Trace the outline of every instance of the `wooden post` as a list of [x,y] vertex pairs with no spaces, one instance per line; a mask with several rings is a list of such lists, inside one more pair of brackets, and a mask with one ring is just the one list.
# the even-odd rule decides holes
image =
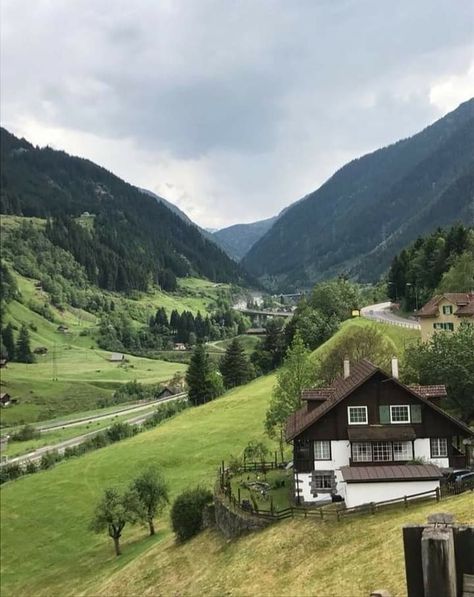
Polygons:
[[320,516],[321,520],[324,520],[324,513],[323,508],[321,508],[319,509],[320,513]]
[[274,452],[275,458],[275,468],[277,468],[277,451]]
[[270,509],[273,517],[274,511],[273,496],[270,496]]
[[408,508],[408,501],[407,496],[404,496],[404,505],[405,509]]
[[439,502],[440,500],[440,488],[438,487],[436,487],[436,501]]
[[371,514],[375,514],[376,512],[376,504],[373,502],[372,501],[370,505],[371,507]]
[[421,563],[421,538],[424,527],[417,525],[408,525],[403,528],[403,537],[405,564],[407,591],[408,597],[424,597],[423,577]]
[[339,510],[336,510],[336,518],[339,523],[340,517]]
[[429,527],[424,529],[421,541],[421,547],[424,593],[425,597],[439,597],[441,594],[444,597],[457,597],[456,582],[456,568],[454,547],[453,532],[452,527]]
[[238,503],[240,507],[241,501],[241,497],[240,486],[238,489]]

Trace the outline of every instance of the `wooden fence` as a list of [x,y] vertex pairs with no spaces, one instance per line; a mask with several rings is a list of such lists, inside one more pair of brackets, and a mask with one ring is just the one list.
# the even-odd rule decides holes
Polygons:
[[[380,510],[390,506],[403,504],[406,509],[409,507],[410,503],[425,500],[434,499],[438,502],[444,497],[461,493],[467,490],[474,490],[474,484],[455,484],[423,492],[408,495],[379,502],[374,502],[351,508],[339,508],[291,506],[280,510],[274,509],[272,497],[270,495],[270,507],[266,509],[259,508],[255,509],[255,503],[251,509],[248,506],[248,500],[241,500],[240,488],[238,491],[237,496],[233,494],[230,482],[230,473],[222,461],[222,465],[218,472],[218,481],[216,485],[216,490],[227,502],[232,508],[248,515],[257,517],[276,522],[282,520],[299,517],[322,521],[327,520],[334,520],[339,521],[352,515],[373,514]],[[262,465],[268,470],[285,468],[286,464],[275,462],[257,463],[247,463],[238,468],[240,472],[263,470]]]

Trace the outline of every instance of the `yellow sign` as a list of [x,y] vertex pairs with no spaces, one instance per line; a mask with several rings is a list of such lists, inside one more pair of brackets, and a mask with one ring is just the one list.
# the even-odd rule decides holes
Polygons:
[[352,317],[359,317],[360,315],[360,310],[358,309],[353,309],[352,312]]

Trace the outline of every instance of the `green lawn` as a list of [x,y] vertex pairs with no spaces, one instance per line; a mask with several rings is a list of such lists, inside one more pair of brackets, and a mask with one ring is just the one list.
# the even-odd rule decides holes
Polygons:
[[86,529],[96,501],[105,487],[112,485],[125,486],[140,469],[154,462],[161,467],[170,485],[172,497],[182,490],[200,483],[211,487],[221,459],[240,453],[250,439],[264,439],[263,418],[274,380],[274,376],[267,376],[230,392],[226,396],[204,406],[186,411],[155,429],[114,445],[60,464],[53,469],[5,485],[1,487],[2,551],[2,569],[3,595],[74,595],[84,591],[94,594],[94,586],[161,539],[161,534],[151,541],[141,540],[146,532],[140,528],[126,530],[124,537],[125,556],[118,561],[113,558],[107,536],[95,536]]
[[[260,471],[252,472],[247,472],[233,476],[231,480],[232,492],[233,496],[237,498],[240,490],[240,496],[241,500],[246,499],[253,503],[252,496],[256,501],[259,509],[265,510],[269,510],[272,502],[275,510],[282,510],[291,506],[293,494],[292,471],[278,469],[267,471],[265,474]],[[268,484],[269,488],[263,492],[259,491],[259,487],[254,487],[255,483],[263,483]]]
[[[261,340],[260,338],[254,336],[244,335],[237,336],[237,337],[246,354],[249,355],[253,352]],[[222,340],[208,343],[209,351],[217,350],[221,352],[225,352],[228,347],[233,339],[225,339],[227,340]]]

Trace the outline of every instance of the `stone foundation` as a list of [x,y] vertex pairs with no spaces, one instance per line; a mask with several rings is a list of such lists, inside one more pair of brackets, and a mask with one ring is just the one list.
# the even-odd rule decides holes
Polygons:
[[245,533],[260,530],[268,526],[272,522],[245,513],[233,510],[219,497],[215,494],[214,499],[215,521],[217,529],[228,539],[235,538]]

